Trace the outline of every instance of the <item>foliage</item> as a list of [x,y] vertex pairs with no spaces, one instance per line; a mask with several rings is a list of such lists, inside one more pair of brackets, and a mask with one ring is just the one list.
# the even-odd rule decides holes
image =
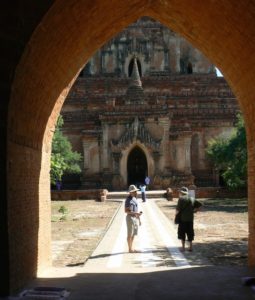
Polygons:
[[58,211],[59,212],[63,214],[67,214],[68,212],[68,210],[65,206],[61,206]]
[[81,169],[79,163],[82,159],[81,155],[77,152],[72,150],[72,146],[69,140],[62,133],[61,129],[64,123],[61,115],[60,115],[57,122],[55,131],[52,142],[51,168],[51,183],[55,185],[58,180],[60,183],[64,174],[68,174],[81,173]]
[[247,157],[246,136],[243,117],[240,115],[238,115],[238,120],[232,135],[227,139],[218,138],[210,141],[207,150],[207,154],[211,160],[214,164],[215,168],[223,171],[222,176],[226,184],[229,188],[233,190],[238,188],[247,187]]
[[62,213],[62,215],[59,220],[62,221],[66,221],[68,212],[68,210],[65,206],[61,206],[58,211],[58,212]]

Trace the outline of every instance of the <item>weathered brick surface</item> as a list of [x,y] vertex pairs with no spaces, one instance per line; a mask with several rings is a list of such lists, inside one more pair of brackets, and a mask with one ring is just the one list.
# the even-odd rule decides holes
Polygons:
[[[161,153],[165,164],[160,169],[156,170],[152,167],[149,171],[152,188],[164,189],[168,186],[184,185],[182,178],[187,182],[187,177],[182,177],[184,157],[182,153],[184,146],[182,140],[183,135],[189,133],[191,146],[189,154],[191,161],[191,173],[194,177],[194,183],[198,186],[215,186],[218,179],[213,172],[213,168],[205,153],[208,141],[219,136],[229,136],[236,121],[236,116],[240,109],[232,92],[224,78],[217,78],[215,73],[202,73],[185,75],[178,73],[160,73],[156,75],[148,74],[141,78],[143,89],[143,103],[132,105],[126,105],[127,91],[132,81],[124,75],[114,74],[110,76],[100,73],[94,75],[79,77],[70,91],[61,112],[64,118],[63,132],[70,140],[74,149],[82,154],[85,162],[87,156],[98,158],[99,164],[81,164],[82,174],[80,189],[86,184],[86,188],[105,187],[111,190],[119,190],[124,188],[128,185],[127,178],[128,168],[124,162],[125,152],[128,149],[130,155],[133,145],[138,139],[130,140],[129,145],[117,148],[122,154],[117,168],[111,159],[113,154],[110,141],[119,139],[133,120],[134,116],[138,116],[139,120],[154,138],[161,140],[163,132],[159,119],[164,117],[167,124],[166,140],[162,142]],[[109,161],[107,171],[108,175],[112,173],[112,182],[108,177],[104,179],[104,160]],[[146,161],[147,166],[156,164],[149,150]],[[140,141],[147,150],[152,146],[147,143],[140,137]],[[107,149],[108,156],[100,160],[101,153]],[[121,176],[117,183],[113,175],[119,172]],[[104,144],[99,140],[104,138],[109,141]],[[178,153],[180,159],[174,159],[174,153]],[[64,180],[63,185],[69,186],[68,181]],[[107,132],[103,129],[107,124]],[[86,150],[83,144],[86,140]],[[193,142],[197,136],[197,143]],[[164,147],[169,150],[164,152]],[[103,175],[97,177],[98,173]],[[154,179],[158,180],[156,185]],[[160,175],[164,173],[164,178]]]
[[[8,193],[9,198],[8,209],[9,228],[10,264],[10,272],[11,286],[22,286],[31,276],[36,276],[38,272],[50,266],[51,262],[50,242],[51,236],[50,207],[50,196],[49,189],[45,188],[49,185],[49,154],[43,154],[38,150],[11,143],[9,146],[9,159],[8,174],[10,182]],[[15,164],[19,166],[19,170],[16,172]]]
[[51,199],[54,200],[89,200],[94,199],[98,201],[102,201],[101,196],[107,196],[108,191],[105,189],[89,189],[87,190],[67,190],[59,191],[55,190],[51,191]]
[[[57,99],[94,52],[119,31],[142,15],[148,15],[157,19],[185,37],[198,48],[214,63],[220,68],[238,100],[245,117],[248,139],[249,165],[249,264],[255,267],[255,158],[254,153],[255,135],[254,108],[255,76],[255,46],[254,42],[255,30],[254,22],[255,12],[255,1],[228,0],[224,1],[193,1],[191,6],[189,0],[180,1],[172,0],[159,1],[135,0],[92,1],[72,0],[66,2],[60,1],[21,1],[17,4],[10,1],[2,6],[1,13],[1,43],[5,48],[1,48],[1,101],[0,105],[4,120],[8,118],[8,126],[4,121],[0,128],[2,139],[8,131],[9,144],[7,165],[11,156],[12,171],[8,170],[9,175],[8,194],[6,188],[6,169],[1,169],[1,209],[7,208],[8,219],[0,219],[0,227],[4,229],[1,238],[9,234],[10,245],[1,258],[1,270],[4,275],[11,273],[0,292],[2,296],[9,292],[9,283],[12,291],[35,275],[38,257],[36,253],[38,248],[42,261],[47,261],[49,250],[50,238],[45,232],[49,232],[49,206],[44,207],[44,194],[49,198],[49,187],[48,172],[49,162],[45,161],[46,171],[41,173],[41,151],[43,143],[50,144],[50,138],[44,140],[45,130],[50,130],[48,121],[53,124],[60,109],[55,106]],[[34,152],[34,164],[25,165],[23,161],[29,148]],[[18,211],[18,204],[32,205],[33,217],[23,207]],[[25,255],[26,265],[22,262],[24,251],[31,251],[30,259]],[[43,242],[32,228],[33,228],[42,230]],[[5,143],[1,143],[1,152],[6,153]],[[12,191],[12,186],[14,179],[18,182]],[[14,272],[14,264],[18,272],[17,278]],[[2,155],[0,160],[6,160],[6,155]],[[6,263],[10,259],[11,269]],[[44,12],[51,8],[46,16]],[[30,216],[34,223],[29,223]],[[19,239],[16,234],[20,229]],[[28,43],[32,31],[33,35]]]

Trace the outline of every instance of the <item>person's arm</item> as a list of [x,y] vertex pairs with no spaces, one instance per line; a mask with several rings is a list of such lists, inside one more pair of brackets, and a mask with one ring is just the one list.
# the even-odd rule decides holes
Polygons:
[[125,212],[129,215],[134,216],[139,218],[141,214],[142,213],[133,212],[130,207],[125,207]]
[[129,214],[127,215],[132,215],[133,214],[132,211],[132,207],[130,206],[132,206],[130,202],[130,200],[131,199],[127,198],[125,204],[125,213]]
[[179,198],[177,204],[175,214],[176,216],[180,211],[181,210],[180,205],[180,200]]
[[130,207],[125,207],[125,211],[128,215],[132,215],[135,216],[135,215],[134,211],[133,213]]
[[195,199],[194,206],[194,210],[193,208],[194,213],[198,212],[201,208],[202,207],[202,203],[196,200]]

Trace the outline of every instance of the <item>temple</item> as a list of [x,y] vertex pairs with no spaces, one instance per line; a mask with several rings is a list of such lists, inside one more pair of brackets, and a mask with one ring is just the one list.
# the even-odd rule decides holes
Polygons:
[[64,185],[85,188],[106,188],[110,190],[126,189],[129,184],[142,184],[146,176],[150,176],[152,189],[162,189],[184,185],[209,186],[218,186],[220,182],[220,170],[215,170],[206,156],[206,148],[210,139],[218,137],[227,137],[231,134],[239,108],[234,95],[223,77],[217,77],[215,66],[187,41],[151,18],[143,17],[120,33],[95,53],[80,74],[73,86],[62,109],[64,120],[63,132],[70,140],[75,150],[83,154],[82,176],[69,176],[64,178]]

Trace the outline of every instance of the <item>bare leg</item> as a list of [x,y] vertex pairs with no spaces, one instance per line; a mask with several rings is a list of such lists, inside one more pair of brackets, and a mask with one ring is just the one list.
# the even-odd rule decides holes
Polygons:
[[192,241],[189,241],[189,251],[192,251],[193,250],[192,245]]
[[182,240],[182,246],[181,251],[185,251],[185,240]]
[[129,252],[133,252],[133,247],[132,249],[133,245],[134,236],[129,236],[131,237],[127,237],[127,240]]

